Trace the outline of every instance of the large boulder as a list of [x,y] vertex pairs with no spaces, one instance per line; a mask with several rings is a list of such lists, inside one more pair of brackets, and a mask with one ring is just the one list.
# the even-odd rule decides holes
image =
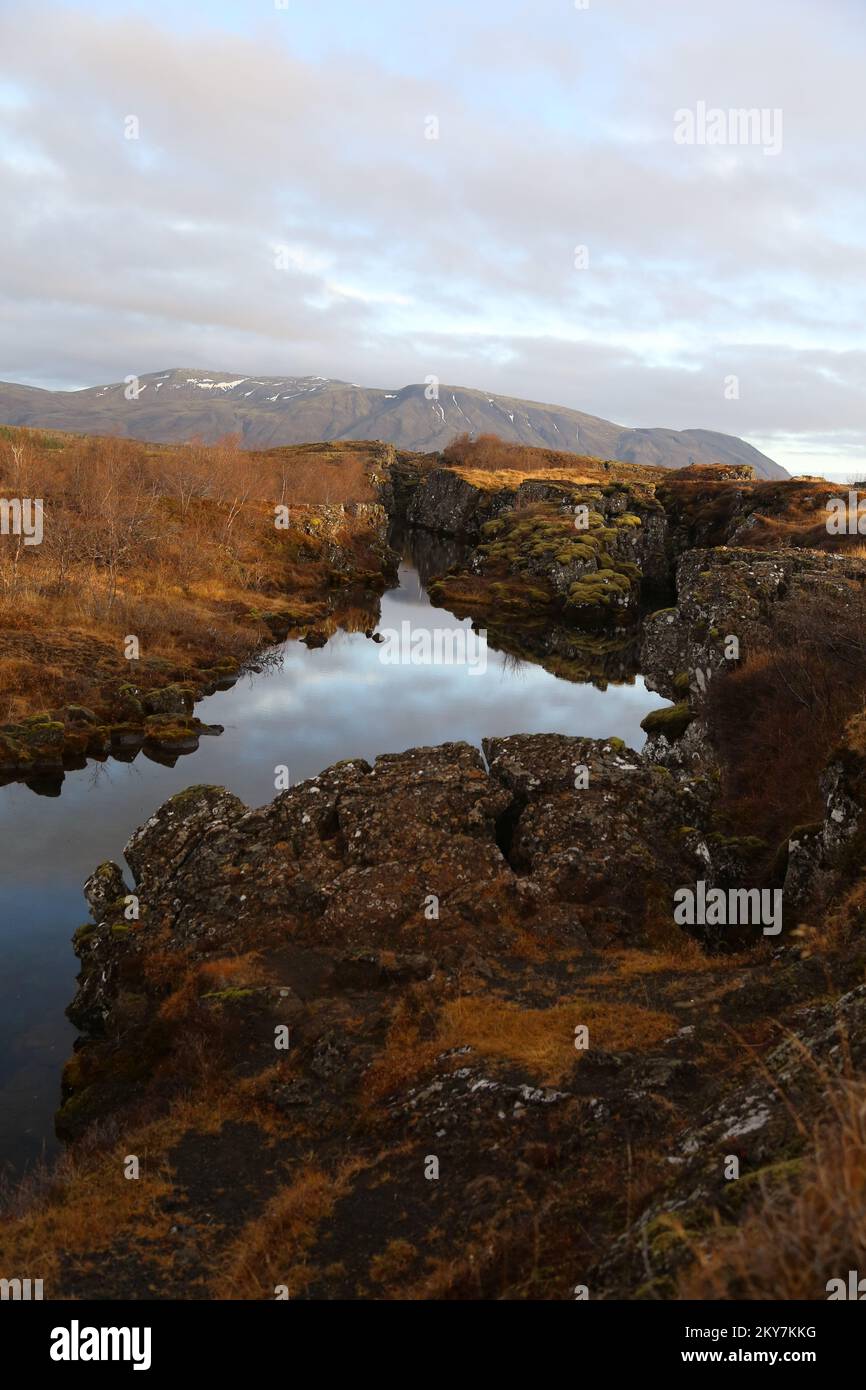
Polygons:
[[556,921],[567,920],[597,945],[622,939],[636,944],[664,936],[672,922],[672,896],[676,887],[695,878],[699,863],[687,847],[682,830],[693,822],[701,799],[698,786],[687,779],[677,780],[666,770],[646,764],[619,740],[601,741],[553,735],[535,735],[485,740],[492,777],[509,788],[513,796],[507,852],[513,868],[535,886],[538,911]]
[[[776,625],[790,604],[822,594],[836,608],[853,602],[856,588],[866,579],[866,562],[832,553],[792,549],[774,551],[723,548],[689,551],[679,562],[676,573],[677,607],[658,610],[644,621],[641,639],[641,667],[649,686],[672,699],[681,692],[684,681],[693,696],[704,693],[713,677],[743,657],[749,650],[770,642]],[[737,649],[729,640],[736,637]]]

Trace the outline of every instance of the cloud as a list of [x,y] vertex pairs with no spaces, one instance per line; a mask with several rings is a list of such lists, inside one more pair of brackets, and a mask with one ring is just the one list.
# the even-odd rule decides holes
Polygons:
[[[146,16],[93,5],[31,8],[0,16],[0,43],[15,81],[0,89],[0,213],[5,227],[0,302],[13,327],[0,361],[0,376],[43,384],[81,385],[188,362],[229,370],[316,372],[373,385],[398,385],[427,375],[568,405],[630,424],[699,425],[818,451],[859,438],[855,409],[864,384],[863,117],[859,89],[866,35],[858,10],[838,0],[816,12],[800,0],[707,7],[670,0],[661,8],[626,0],[577,11],[562,3],[483,0],[471,9],[384,6],[360,17],[347,3],[255,21],[231,0],[176,23],[172,9],[155,0]],[[672,113],[701,101],[726,107],[779,107],[785,119],[782,152],[770,159],[757,147],[676,146]],[[721,382],[732,372],[741,378],[740,400],[726,401]],[[575,269],[575,247],[588,250],[589,267]],[[138,139],[125,139],[130,115],[139,122]],[[292,249],[277,268],[274,247]],[[439,139],[424,138],[434,115]]]

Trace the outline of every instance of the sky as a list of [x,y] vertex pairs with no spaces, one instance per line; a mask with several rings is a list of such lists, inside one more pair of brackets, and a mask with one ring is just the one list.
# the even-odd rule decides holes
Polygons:
[[742,436],[795,472],[861,472],[866,460],[866,82],[866,0],[507,0],[151,0],[141,5],[120,0],[0,0],[0,379],[72,390],[182,365],[235,374],[320,375],[390,389],[426,378],[569,406],[631,426],[703,427]]

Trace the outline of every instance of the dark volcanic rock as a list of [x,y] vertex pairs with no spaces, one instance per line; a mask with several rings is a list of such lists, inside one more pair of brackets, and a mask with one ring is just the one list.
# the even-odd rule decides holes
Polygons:
[[677,782],[664,770],[643,764],[639,756],[616,740],[607,743],[550,734],[487,740],[484,745],[493,778],[503,782],[513,794],[508,856],[513,867],[537,885],[539,910],[560,909],[567,903],[574,926],[599,943],[622,937],[637,943],[670,919],[672,888],[693,878],[697,862],[687,849],[680,831],[697,805],[695,790],[687,780]]
[[[834,553],[793,549],[775,551],[720,548],[687,552],[677,566],[676,585],[678,598],[676,607],[657,611],[646,619],[642,628],[641,665],[649,686],[672,699],[679,693],[681,680],[694,695],[702,695],[714,675],[743,657],[749,649],[771,642],[776,622],[783,616],[785,601],[824,594],[832,607],[852,602],[852,582],[866,580],[866,563]],[[739,640],[739,658],[725,655],[731,635]]]
[[[801,1009],[791,1034],[767,1055],[749,1080],[721,1092],[677,1139],[670,1161],[673,1173],[665,1196],[651,1204],[614,1244],[593,1273],[597,1296],[618,1296],[624,1286],[637,1290],[637,1297],[667,1297],[675,1290],[675,1274],[692,1259],[695,1248],[712,1233],[714,1211],[734,1217],[741,1201],[760,1189],[756,1182],[783,1177],[799,1165],[795,1155],[803,1143],[800,1117],[821,1110],[841,1075],[866,1063],[866,986],[861,985],[828,1004]],[[741,1166],[739,1181],[726,1181],[726,1161],[733,1155]],[[814,1297],[825,1297],[823,1283],[816,1278]]]
[[824,817],[819,823],[798,827],[788,841],[786,871],[784,885],[786,899],[799,908],[812,899],[832,891],[833,882],[843,857],[862,863],[862,844],[866,798],[866,714],[860,713],[849,722],[842,739],[821,778],[820,787],[824,802]]
[[634,561],[647,579],[666,583],[670,566],[667,517],[648,486],[619,484],[603,487],[598,484],[530,478],[510,486],[480,487],[452,469],[442,468],[427,471],[411,470],[412,486],[395,492],[391,501],[395,512],[408,524],[442,534],[477,539],[486,524],[506,514],[541,503],[572,516],[577,505],[584,504],[601,518],[607,528],[615,526],[618,519],[632,517],[633,525],[621,526],[618,541],[622,559]]
[[84,895],[95,921],[99,923],[104,921],[120,899],[130,892],[126,887],[120,867],[111,861],[107,861],[98,867],[84,885]]
[[[372,767],[362,760],[346,761],[283,793],[265,808],[250,812],[235,796],[219,787],[196,786],[172,798],[133,835],[125,852],[142,906],[142,920],[119,946],[110,936],[89,949],[81,986],[119,948],[147,956],[153,933],[169,925],[172,943],[212,952],[258,921],[285,923],[285,934],[339,954],[400,950],[399,959],[450,960],[455,952],[502,948],[526,923],[547,936],[640,939],[671,914],[672,889],[694,875],[695,864],[677,827],[693,823],[700,785],[647,765],[623,744],[538,734],[486,741],[489,774],[477,749],[461,742],[380,757]],[[96,917],[126,890],[117,866],[105,866],[87,882]],[[578,768],[587,769],[587,785],[575,785]]]
[[[173,1189],[148,1207],[157,1229],[169,1210],[193,1228],[202,1255],[168,1262],[160,1242],[143,1252],[143,1295],[170,1288],[201,1297],[232,1254],[220,1221],[231,1154],[246,1174],[238,1225],[256,1221],[273,1191],[273,1160],[280,1156],[279,1201],[264,1216],[279,1243],[286,1212],[302,1219],[303,1269],[286,1246],[287,1274],[263,1274],[265,1288],[284,1278],[298,1297],[376,1297],[385,1279],[389,1295],[495,1297],[537,1293],[539,1248],[546,1260],[542,1297],[569,1297],[575,1282],[587,1282],[593,1297],[671,1295],[688,1246],[670,1239],[670,1215],[697,1233],[733,1195],[723,1176],[727,1154],[741,1157],[745,1177],[787,1160],[798,1138],[787,1091],[804,1114],[817,1108],[823,1082],[808,1053],[834,1076],[844,1071],[847,1028],[856,1065],[862,1065],[863,986],[831,1005],[824,963],[782,944],[768,957],[702,956],[672,923],[673,889],[696,879],[742,878],[749,843],[720,837],[711,829],[706,779],[649,763],[619,741],[519,734],[484,741],[485,754],[463,742],[339,764],[252,811],[221,787],[196,787],[171,799],[133,836],[127,852],[142,916],[128,923],[117,912],[127,887],[117,865],[102,865],[86,886],[97,923],[75,935],[82,968],[72,1018],[88,1035],[65,1068],[58,1132],[74,1142],[103,1120],[120,1129],[122,1153],[146,1151],[165,1120],[172,1148],[218,1144],[217,1173],[201,1172],[194,1192]],[[853,735],[828,786],[828,813],[860,804],[862,757]],[[264,1159],[260,1174],[232,1137],[239,1119],[258,1128]],[[862,961],[851,960],[833,983],[848,990],[862,978]],[[425,1250],[444,1252],[430,1285]],[[636,1171],[647,1194],[631,1205]]]

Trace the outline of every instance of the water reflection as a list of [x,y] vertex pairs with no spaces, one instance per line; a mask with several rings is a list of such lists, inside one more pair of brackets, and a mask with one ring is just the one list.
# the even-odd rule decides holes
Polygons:
[[389,532],[388,541],[392,548],[405,557],[411,557],[411,566],[417,574],[419,589],[425,589],[431,580],[444,574],[453,567],[462,567],[468,560],[473,548],[469,543],[454,536],[441,535],[419,528],[412,528],[395,522]]
[[[170,795],[197,781],[225,784],[249,804],[260,805],[274,797],[274,768],[287,763],[293,781],[301,781],[346,756],[364,756],[464,738],[477,745],[485,735],[551,731],[605,738],[615,733],[637,748],[643,741],[639,720],[663,700],[647,691],[641,679],[603,691],[559,679],[541,667],[491,650],[483,676],[458,666],[385,665],[377,644],[364,635],[371,623],[370,608],[358,605],[358,631],[338,630],[321,649],[290,641],[264,662],[262,671],[199,703],[196,712],[203,721],[225,726],[222,737],[203,739],[198,751],[171,767],[140,757],[128,766],[114,761],[68,773],[59,797],[45,800],[20,784],[0,789],[0,945],[3,967],[0,989],[0,1161],[19,1169],[55,1146],[52,1118],[58,1101],[59,1074],[75,1036],[63,1013],[73,994],[77,964],[69,946],[73,930],[87,917],[80,888],[96,864],[109,857],[122,862],[123,846],[133,830]],[[424,556],[421,572],[409,563],[400,568],[400,587],[382,596],[380,626],[397,628],[404,619],[417,626],[469,627],[427,601],[422,576],[441,571],[441,556]]]

